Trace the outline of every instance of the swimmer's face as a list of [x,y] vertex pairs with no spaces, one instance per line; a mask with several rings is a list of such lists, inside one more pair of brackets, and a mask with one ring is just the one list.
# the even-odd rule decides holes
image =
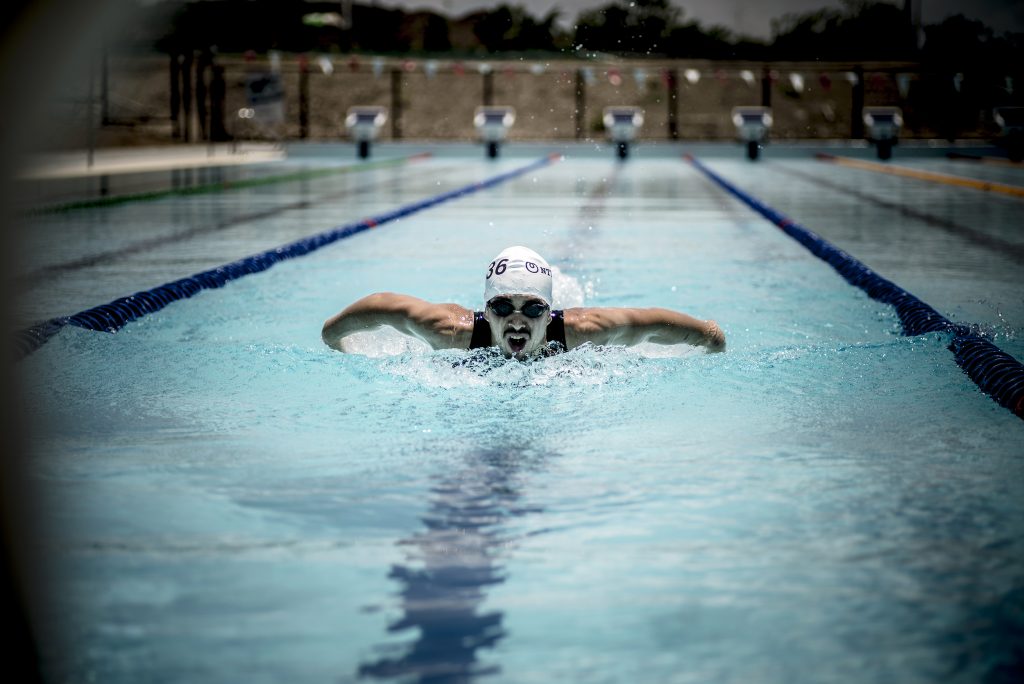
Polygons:
[[542,300],[532,295],[504,295],[492,298],[486,305],[484,315],[491,328],[492,338],[505,356],[522,360],[535,354],[545,343],[546,329],[551,319],[549,305]]

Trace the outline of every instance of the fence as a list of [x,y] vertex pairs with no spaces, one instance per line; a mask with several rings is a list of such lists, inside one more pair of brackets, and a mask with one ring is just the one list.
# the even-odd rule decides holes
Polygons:
[[[913,63],[754,63],[691,61],[666,62],[636,61],[583,62],[567,60],[462,61],[369,57],[363,55],[242,57],[199,53],[166,57],[117,57],[105,61],[100,103],[92,103],[104,113],[88,119],[102,122],[97,140],[109,143],[227,140],[336,140],[345,138],[344,115],[352,105],[382,105],[390,111],[382,140],[469,140],[475,137],[472,119],[475,108],[483,104],[515,106],[518,115],[509,140],[582,140],[603,138],[601,115],[605,105],[641,106],[646,116],[639,140],[723,140],[736,135],[729,115],[733,106],[766,105],[773,107],[772,139],[863,138],[862,106],[899,105],[904,113],[903,137],[984,137],[996,133],[990,111],[978,104],[975,92],[952,76],[922,73]],[[274,110],[253,87],[260,83],[279,95],[278,117],[266,115]]]

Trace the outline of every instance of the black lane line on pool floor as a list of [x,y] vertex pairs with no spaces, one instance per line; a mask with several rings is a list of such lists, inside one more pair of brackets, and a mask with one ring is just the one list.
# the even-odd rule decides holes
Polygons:
[[388,189],[400,184],[402,180],[393,180],[386,183],[369,185],[328,194],[309,200],[304,200],[230,218],[215,224],[199,226],[174,234],[145,240],[123,247],[39,268],[15,278],[15,283],[20,291],[25,291],[41,281],[64,273],[94,266],[116,259],[136,254],[210,233],[269,218],[289,211],[305,209],[319,204],[325,201],[333,201],[364,192],[370,189]]
[[955,324],[918,298],[875,272],[852,256],[833,246],[829,242],[733,185],[712,171],[693,156],[686,154],[684,158],[713,181],[774,224],[816,256],[830,265],[849,283],[861,289],[871,298],[893,306],[900,319],[905,336],[913,336],[930,332],[945,332],[953,334],[949,347],[957,363],[980,389],[1020,418],[1024,419],[1024,365],[964,324]]
[[813,174],[779,166],[777,169],[785,173],[825,188],[830,189],[899,213],[906,217],[918,220],[982,247],[989,249],[1009,258],[1017,263],[1024,264],[1024,245],[1015,244],[986,234],[970,227],[924,212],[916,210],[896,202],[892,202],[838,183],[826,180]]
[[229,281],[266,270],[278,262],[305,255],[340,240],[457,198],[483,190],[549,165],[562,158],[561,154],[551,154],[527,165],[399,208],[390,212],[350,224],[340,226],[309,237],[147,290],[65,317],[54,318],[17,333],[17,358],[22,358],[34,352],[68,324],[91,330],[113,333],[132,321],[159,310],[176,301],[189,298],[205,289],[215,289],[223,286]]
[[[619,181],[621,170],[621,164],[616,164],[609,173],[602,176],[593,189],[586,193],[569,228],[569,236],[564,245],[556,254],[561,258],[556,258],[557,262],[563,266],[573,265],[578,267],[577,260],[580,255],[580,244],[595,237],[595,233],[600,232],[600,223],[606,212],[606,201]],[[578,178],[577,183],[581,182],[583,178]]]

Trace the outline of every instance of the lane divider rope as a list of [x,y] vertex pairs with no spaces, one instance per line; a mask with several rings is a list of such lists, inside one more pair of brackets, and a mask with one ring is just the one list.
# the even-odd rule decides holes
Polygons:
[[740,189],[712,171],[697,159],[688,154],[683,157],[709,178],[749,207],[773,223],[815,255],[830,265],[848,282],[864,291],[871,298],[894,307],[899,318],[905,335],[913,336],[931,332],[945,332],[953,334],[949,347],[957,363],[978,387],[1002,406],[1024,420],[1024,365],[966,325],[953,323],[919,298],[879,275],[867,266],[814,233]]
[[1024,169],[1024,163],[1006,158],[991,156],[986,156],[972,155],[954,152],[947,152],[946,157],[951,160],[958,161],[964,161],[990,165],[1002,166],[1011,168]]
[[17,356],[22,358],[37,350],[66,325],[72,325],[94,331],[115,332],[130,322],[160,310],[174,302],[191,297],[206,289],[218,288],[233,280],[266,270],[278,262],[305,255],[337,241],[402,218],[451,200],[490,188],[560,160],[562,155],[555,153],[513,170],[399,208],[395,210],[350,224],[340,226],[309,237],[147,290],[138,292],[69,316],[53,318],[17,333]]
[[964,177],[884,164],[822,153],[817,153],[816,158],[820,160],[848,167],[949,185],[1003,194],[1016,197],[1024,198],[1024,187],[1015,186],[996,182],[985,181]]

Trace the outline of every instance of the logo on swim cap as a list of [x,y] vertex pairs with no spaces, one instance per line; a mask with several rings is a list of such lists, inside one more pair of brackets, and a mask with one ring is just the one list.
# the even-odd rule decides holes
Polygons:
[[552,272],[549,265],[539,254],[528,248],[521,246],[514,246],[505,249],[489,263],[485,279],[484,302],[489,301],[498,295],[527,295],[536,296],[551,305],[552,299]]

